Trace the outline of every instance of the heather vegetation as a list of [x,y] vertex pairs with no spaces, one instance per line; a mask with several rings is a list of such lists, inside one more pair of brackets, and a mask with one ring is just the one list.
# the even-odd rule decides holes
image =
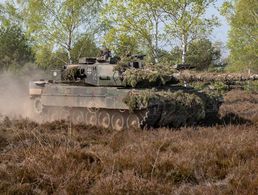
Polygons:
[[134,130],[117,132],[85,126],[74,126],[65,122],[55,122],[40,125],[26,120],[10,120],[6,117],[0,124],[0,192],[10,194],[49,194],[53,193],[70,194],[167,194],[257,194],[258,190],[257,144],[258,134],[256,125],[221,125],[210,127],[182,128],[177,130],[166,129],[146,130]]
[[50,194],[54,193],[61,194],[249,194],[254,195],[258,193],[258,169],[257,165],[258,157],[258,148],[257,141],[258,137],[257,116],[257,94],[235,91],[227,94],[220,112],[222,118],[218,121],[208,121],[197,126],[170,129],[166,128],[150,129],[133,129],[121,131],[117,131],[82,125],[74,125],[68,121],[58,121],[50,123],[38,124],[27,119],[12,119],[0,116],[0,193],[11,194]]

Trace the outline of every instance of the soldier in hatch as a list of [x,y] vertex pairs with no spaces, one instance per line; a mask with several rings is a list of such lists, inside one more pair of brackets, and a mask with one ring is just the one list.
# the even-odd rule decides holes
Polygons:
[[101,49],[100,54],[100,58],[106,61],[109,59],[110,59],[111,55],[111,51],[105,47],[103,48],[105,49]]

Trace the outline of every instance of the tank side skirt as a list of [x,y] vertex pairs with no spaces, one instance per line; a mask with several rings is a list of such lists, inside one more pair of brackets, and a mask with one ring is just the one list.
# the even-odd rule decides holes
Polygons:
[[97,88],[89,87],[83,87],[77,86],[79,87],[69,86],[59,86],[51,85],[44,88],[41,98],[42,98],[42,104],[46,106],[67,107],[97,108],[116,109],[128,109],[128,106],[123,102],[123,98],[128,94],[128,90],[119,90],[116,88],[109,88],[101,87]]

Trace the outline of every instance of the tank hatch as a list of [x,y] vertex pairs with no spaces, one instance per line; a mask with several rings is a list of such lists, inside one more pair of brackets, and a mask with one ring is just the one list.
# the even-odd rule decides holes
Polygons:
[[95,64],[97,59],[98,58],[92,57],[84,57],[79,59],[79,64]]

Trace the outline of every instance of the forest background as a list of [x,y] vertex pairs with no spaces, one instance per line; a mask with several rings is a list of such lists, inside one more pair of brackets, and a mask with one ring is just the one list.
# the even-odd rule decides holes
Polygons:
[[[199,71],[247,71],[258,72],[258,66],[258,2],[254,0],[235,0],[223,1],[218,8],[218,0],[108,0],[48,0],[44,1],[38,0],[29,0],[23,1],[13,0],[11,1],[0,1],[0,71],[10,70],[19,71],[24,67],[39,67],[45,70],[61,67],[65,64],[76,63],[80,57],[86,56],[90,57],[99,55],[100,50],[106,47],[112,50],[113,55],[123,56],[123,55],[140,53],[145,54],[147,63],[170,65],[185,63],[191,64]],[[228,20],[229,28],[227,43],[216,41],[211,38],[221,25],[221,15]],[[211,14],[211,10],[218,10],[215,15]]]

